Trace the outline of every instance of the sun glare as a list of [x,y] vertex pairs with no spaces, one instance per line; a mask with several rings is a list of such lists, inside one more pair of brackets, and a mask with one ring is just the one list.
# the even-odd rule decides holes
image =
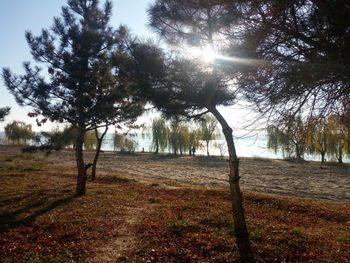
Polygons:
[[216,53],[214,49],[210,46],[206,46],[202,51],[202,56],[203,60],[207,63],[210,63],[214,61],[216,57]]
[[206,45],[208,46],[196,47],[188,47],[183,49],[182,51],[184,55],[194,59],[199,60],[203,62],[208,65],[210,65],[218,61],[227,61],[227,62],[251,65],[265,64],[268,63],[267,61],[255,59],[249,59],[241,57],[230,56],[226,56],[216,52],[214,48],[210,45]]
[[188,51],[189,55],[194,57],[200,59],[206,63],[212,63],[215,59],[217,56],[216,52],[215,51],[210,45],[203,47],[192,47],[188,49]]

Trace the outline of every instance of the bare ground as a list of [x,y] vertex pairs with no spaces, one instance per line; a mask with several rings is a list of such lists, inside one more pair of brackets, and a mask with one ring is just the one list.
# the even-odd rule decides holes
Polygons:
[[[34,200],[24,197],[34,191],[45,206],[44,200],[61,197],[61,192],[70,198],[74,185],[76,170],[73,151],[66,150],[45,157],[41,154],[33,155],[20,154],[19,148],[0,146],[0,155],[5,166],[0,168],[4,185],[2,194],[8,206],[3,215],[18,214],[10,223],[22,231],[22,221],[27,224],[33,220],[34,227],[45,226],[48,217],[50,225],[57,220],[57,214],[72,225],[78,222],[76,229],[86,228],[80,235],[90,237],[78,239],[89,244],[90,240],[96,244],[92,252],[83,252],[92,255],[82,261],[91,262],[158,262],[163,256],[178,260],[183,256],[171,253],[175,239],[186,248],[188,240],[176,237],[168,237],[168,227],[173,231],[183,231],[192,220],[198,220],[198,214],[203,213],[203,219],[193,225],[196,229],[216,225],[217,215],[216,207],[224,206],[228,215],[230,210],[227,200],[223,203],[221,192],[207,191],[200,189],[226,189],[228,169],[226,160],[218,157],[177,157],[149,154],[125,154],[103,153],[99,163],[97,179],[94,183],[89,183],[87,196],[81,199],[70,199],[60,208],[62,204],[60,200],[31,214]],[[313,237],[315,226],[319,229],[323,217],[331,220],[325,226],[321,236],[332,236],[331,240],[341,247],[340,251],[344,254],[348,243],[347,231],[349,223],[347,208],[350,200],[350,166],[330,164],[322,165],[318,162],[294,163],[286,161],[251,158],[242,158],[241,165],[242,186],[243,190],[319,199],[344,203],[339,205],[331,201],[332,210],[326,213],[318,201],[288,201],[287,197],[281,200],[249,193],[246,201],[248,221],[257,220],[261,214],[261,222],[271,222],[272,231],[266,230],[266,241],[263,234],[256,246],[271,242],[267,234],[276,232],[276,218],[283,229],[287,226],[300,235],[299,225],[304,226],[308,224]],[[25,251],[32,234],[26,236],[20,235],[22,242],[13,242],[13,247],[18,247],[18,251]],[[9,254],[7,240],[12,236],[11,232],[3,232],[3,251]],[[74,204],[80,208],[89,207],[83,212],[74,212],[74,219],[69,219],[73,214],[73,208],[64,208]],[[29,204],[30,211],[19,209],[17,199],[26,201],[23,205]],[[271,254],[268,247],[257,251],[263,259]],[[26,182],[17,185],[13,182],[17,177]],[[93,157],[92,151],[85,153],[87,161]],[[279,248],[280,237],[276,235],[276,249]],[[204,237],[205,243],[213,238],[211,234]],[[41,243],[37,240],[33,246],[36,250]],[[228,217],[220,215],[221,221],[226,222]],[[310,238],[311,245],[320,238]],[[211,199],[213,206],[208,205],[207,197]],[[334,227],[329,224],[339,218]],[[303,246],[298,243],[295,253]],[[194,232],[193,237],[197,240],[199,234]],[[88,234],[90,230],[103,232]],[[285,220],[289,218],[293,218],[286,225]],[[50,230],[46,235],[52,239]],[[271,210],[276,204],[276,212]],[[38,220],[44,224],[34,224]],[[93,198],[99,193],[99,199]],[[291,242],[289,236],[285,242]],[[290,248],[286,244],[285,252]],[[220,223],[225,227],[227,223]],[[189,227],[190,232],[195,230]],[[75,246],[84,246],[79,243]],[[74,262],[66,259],[65,262]],[[11,201],[6,201],[11,196]]]
[[[350,202],[350,164],[323,164],[316,162],[295,163],[290,161],[258,158],[242,158],[240,163],[241,185],[243,190],[294,196],[342,202]],[[220,157],[194,156],[175,157],[164,155],[157,155],[148,153],[142,154],[118,154],[107,152],[101,154],[98,166],[98,177],[105,181],[117,179],[111,175],[117,174],[124,178],[135,180],[141,182],[154,183],[169,187],[180,186],[190,186],[210,188],[220,188],[227,187],[228,165],[226,160]],[[49,156],[48,160],[54,166],[70,168],[71,173],[75,174],[75,165],[73,151],[63,151],[53,156]],[[87,162],[92,159],[93,154],[89,152],[85,154]]]

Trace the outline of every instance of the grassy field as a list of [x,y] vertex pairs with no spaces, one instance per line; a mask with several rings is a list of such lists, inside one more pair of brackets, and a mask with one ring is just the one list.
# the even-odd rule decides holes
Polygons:
[[[205,188],[199,185],[192,186],[159,178],[145,181],[131,178],[126,172],[115,170],[103,170],[95,182],[89,182],[87,195],[78,198],[74,196],[75,182],[73,155],[65,154],[67,161],[63,162],[60,154],[54,154],[48,157],[42,154],[20,154],[17,150],[1,149],[0,154],[0,261],[5,262],[234,262],[237,258],[237,249],[233,236],[231,213],[228,191],[224,188]],[[258,262],[350,262],[350,208],[349,203],[323,201],[245,191],[244,196],[247,219],[254,250]],[[163,166],[169,160],[164,157]],[[123,157],[124,162],[128,162],[128,157]]]

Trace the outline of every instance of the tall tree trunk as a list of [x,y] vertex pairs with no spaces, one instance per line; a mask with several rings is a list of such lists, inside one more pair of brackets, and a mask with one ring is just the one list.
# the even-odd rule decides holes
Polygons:
[[209,153],[209,140],[207,140],[206,143],[207,152],[207,156],[211,155]]
[[296,142],[295,147],[297,161],[300,161],[301,159],[301,154],[299,148],[299,146]]
[[159,152],[159,142],[157,139],[156,143],[156,147],[155,154],[158,154]]
[[231,202],[233,211],[234,231],[236,239],[240,257],[240,262],[245,263],[251,263],[255,262],[254,255],[252,250],[245,218],[242,193],[241,194],[239,183],[240,176],[239,175],[239,159],[237,156],[232,134],[232,130],[226,121],[215,107],[208,109],[216,118],[221,125],[226,141],[228,149],[229,155],[229,181],[231,197]]
[[78,196],[84,195],[86,192],[86,172],[85,165],[83,157],[83,145],[84,141],[85,129],[79,127],[78,130],[78,134],[76,140],[76,147],[75,149],[76,161],[78,173],[77,179],[76,194]]
[[343,154],[342,145],[339,145],[338,155],[338,159],[337,157],[339,163],[342,164],[343,164]]
[[325,151],[321,151],[321,162],[324,163],[325,163]]
[[95,180],[96,178],[96,172],[97,164],[102,145],[103,139],[108,130],[108,124],[106,124],[104,132],[101,135],[101,137],[98,136],[98,131],[99,130],[95,129],[95,135],[97,140],[97,144],[94,158],[92,166],[91,180]]

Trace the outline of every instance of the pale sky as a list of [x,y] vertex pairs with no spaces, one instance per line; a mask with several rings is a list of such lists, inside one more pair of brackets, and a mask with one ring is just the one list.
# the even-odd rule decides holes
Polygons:
[[[53,17],[60,16],[62,6],[66,5],[66,0],[0,0],[0,33],[1,37],[0,44],[0,70],[4,67],[9,67],[13,73],[18,74],[23,73],[22,64],[25,61],[31,61],[31,55],[24,35],[26,30],[30,30],[36,35],[40,34],[41,28],[51,28]],[[113,6],[113,16],[110,24],[115,28],[122,24],[127,25],[133,34],[141,38],[156,38],[147,25],[147,19],[146,8],[154,1],[150,0],[112,0]],[[34,130],[50,130],[53,124],[46,124],[39,128],[35,123],[35,119],[26,117],[31,108],[18,106],[13,97],[6,88],[1,77],[0,82],[0,107],[11,106],[11,111],[10,115],[6,117],[5,122],[0,123],[0,131],[3,130],[4,126],[13,120],[25,121],[32,124]],[[247,112],[238,107],[227,109],[220,109],[230,124],[235,127],[242,127],[243,117],[247,115]]]
[[[25,61],[31,61],[31,55],[24,35],[26,30],[30,30],[36,35],[40,34],[41,28],[51,28],[53,17],[60,16],[62,6],[66,5],[66,0],[0,0],[0,68],[9,67],[14,73],[19,74],[23,72],[22,63]],[[113,16],[110,24],[115,28],[121,24],[125,24],[130,28],[132,33],[142,38],[148,38],[154,36],[147,26],[147,18],[146,9],[152,0],[112,0],[113,6]],[[35,123],[35,119],[26,117],[31,108],[18,106],[13,97],[8,91],[5,86],[2,79],[0,81],[0,107],[11,106],[11,111],[10,115],[6,117],[5,122],[0,123],[0,131],[9,122],[13,120],[18,120],[33,124],[34,131],[39,129]],[[52,125],[47,124],[39,128],[50,130]]]

